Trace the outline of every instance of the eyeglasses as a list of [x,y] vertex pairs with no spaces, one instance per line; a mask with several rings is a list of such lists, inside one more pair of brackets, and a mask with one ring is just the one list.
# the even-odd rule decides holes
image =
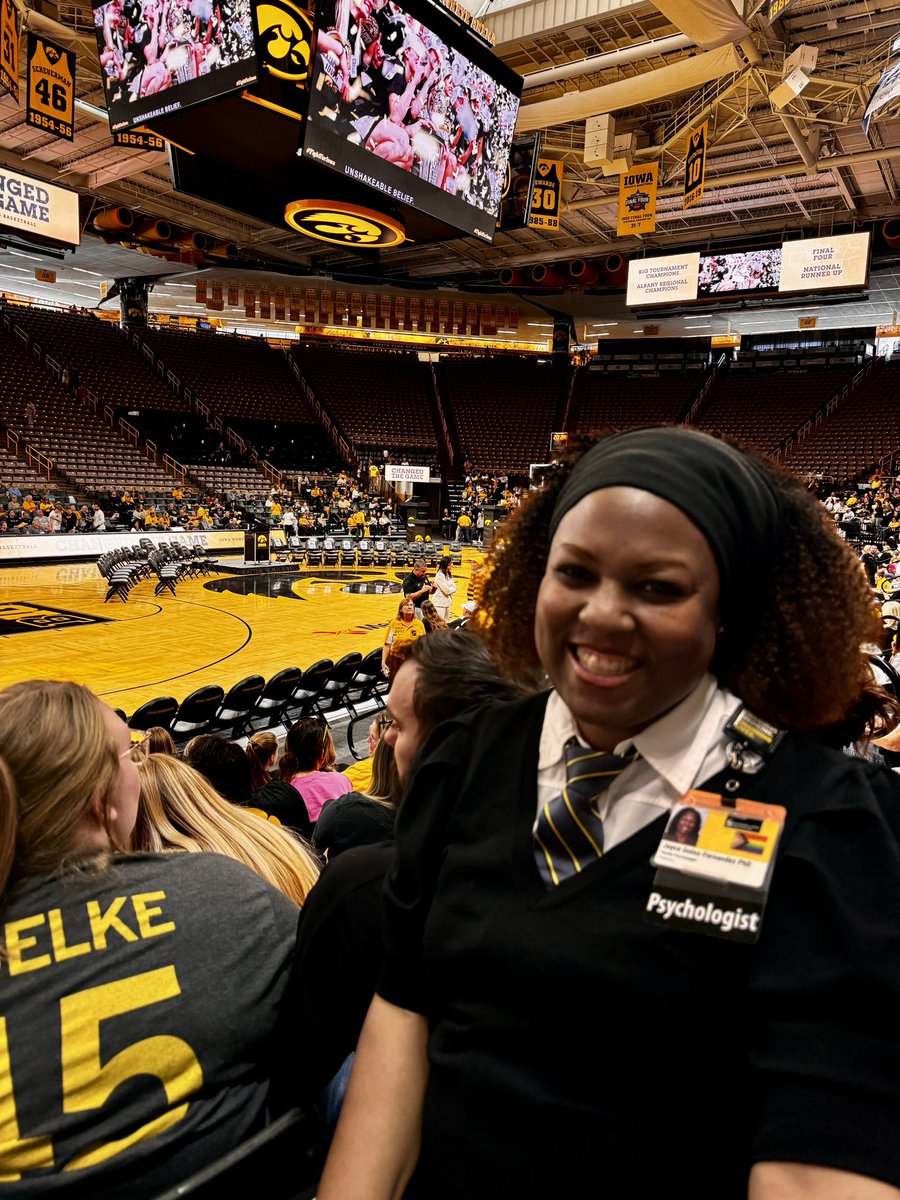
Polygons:
[[119,759],[129,757],[133,762],[137,763],[142,761],[146,758],[149,748],[148,744],[150,735],[148,731],[135,741],[124,751],[120,753]]

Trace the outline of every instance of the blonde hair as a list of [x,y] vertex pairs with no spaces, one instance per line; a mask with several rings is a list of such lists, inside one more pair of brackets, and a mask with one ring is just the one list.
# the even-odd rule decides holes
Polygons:
[[243,863],[298,904],[302,904],[318,876],[318,864],[301,840],[288,831],[221,797],[203,775],[185,763],[166,755],[152,754],[138,765],[141,787],[138,815],[132,839],[132,849],[156,853],[175,851],[220,853]]
[[168,730],[163,727],[156,726],[150,728],[147,732],[146,753],[162,753],[172,755],[177,753],[175,742]]
[[108,820],[108,805],[117,787],[119,775],[119,753],[115,738],[104,719],[102,702],[87,688],[72,682],[36,680],[12,685],[0,692],[0,753],[7,769],[0,808],[0,897],[4,897],[17,879],[54,872],[85,854],[78,833],[94,799],[99,798],[111,848],[120,851]]
[[263,787],[270,781],[267,771],[267,766],[278,751],[278,740],[275,734],[270,731],[264,730],[253,733],[248,742],[245,751],[251,766],[251,784],[254,791]]

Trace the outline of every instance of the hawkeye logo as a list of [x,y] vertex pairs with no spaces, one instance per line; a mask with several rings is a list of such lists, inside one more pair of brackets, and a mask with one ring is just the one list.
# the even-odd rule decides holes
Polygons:
[[52,630],[99,623],[107,623],[109,618],[25,603],[0,603],[0,637],[43,630]]
[[267,539],[266,535],[257,535],[257,545],[260,546],[260,545],[265,546],[267,545]]
[[267,0],[256,5],[256,14],[262,57],[266,70],[276,77],[301,86],[307,81],[311,54],[312,22],[308,14],[289,0]]
[[384,248],[400,245],[405,239],[405,230],[399,222],[385,214],[351,204],[318,200],[300,200],[289,203],[285,210],[285,219],[295,230],[315,239],[335,245],[361,245]]

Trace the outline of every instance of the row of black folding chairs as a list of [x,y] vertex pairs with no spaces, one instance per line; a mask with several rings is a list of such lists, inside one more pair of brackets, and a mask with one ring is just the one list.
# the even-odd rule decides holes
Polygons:
[[138,708],[127,721],[132,728],[142,730],[158,726],[167,729],[178,745],[204,733],[226,733],[234,739],[260,729],[289,723],[306,716],[334,717],[345,713],[356,719],[362,706],[372,702],[378,707],[384,707],[383,694],[388,686],[380,668],[382,651],[379,647],[364,656],[358,652],[347,654],[337,661],[322,659],[303,670],[297,667],[284,668],[266,681],[262,675],[252,675],[238,682],[227,691],[218,685],[207,685],[197,689],[180,702],[173,696],[159,696]]
[[124,603],[135,585],[152,574],[156,574],[155,596],[167,591],[175,596],[177,582],[184,578],[206,576],[219,569],[218,560],[209,560],[201,547],[190,548],[175,542],[156,542],[142,538],[137,545],[106,552],[99,557],[96,566],[108,584],[104,604],[116,596]]
[[463,559],[460,545],[429,542],[388,542],[383,539],[326,538],[296,536],[289,538],[285,546],[274,545],[275,560],[303,563],[312,566],[410,566],[420,557],[429,565],[434,566],[444,553],[449,553],[454,564],[459,565]]

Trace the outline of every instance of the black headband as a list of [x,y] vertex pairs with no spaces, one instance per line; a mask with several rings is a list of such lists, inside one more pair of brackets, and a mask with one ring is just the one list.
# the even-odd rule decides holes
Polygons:
[[624,486],[645,490],[674,505],[700,529],[711,547],[720,572],[722,598],[733,595],[735,585],[756,591],[781,537],[782,497],[777,480],[753,457],[709,435],[682,427],[659,427],[631,431],[606,438],[591,448],[576,464],[561,491],[552,514],[549,533],[551,542],[563,517],[587,495],[604,488]]

